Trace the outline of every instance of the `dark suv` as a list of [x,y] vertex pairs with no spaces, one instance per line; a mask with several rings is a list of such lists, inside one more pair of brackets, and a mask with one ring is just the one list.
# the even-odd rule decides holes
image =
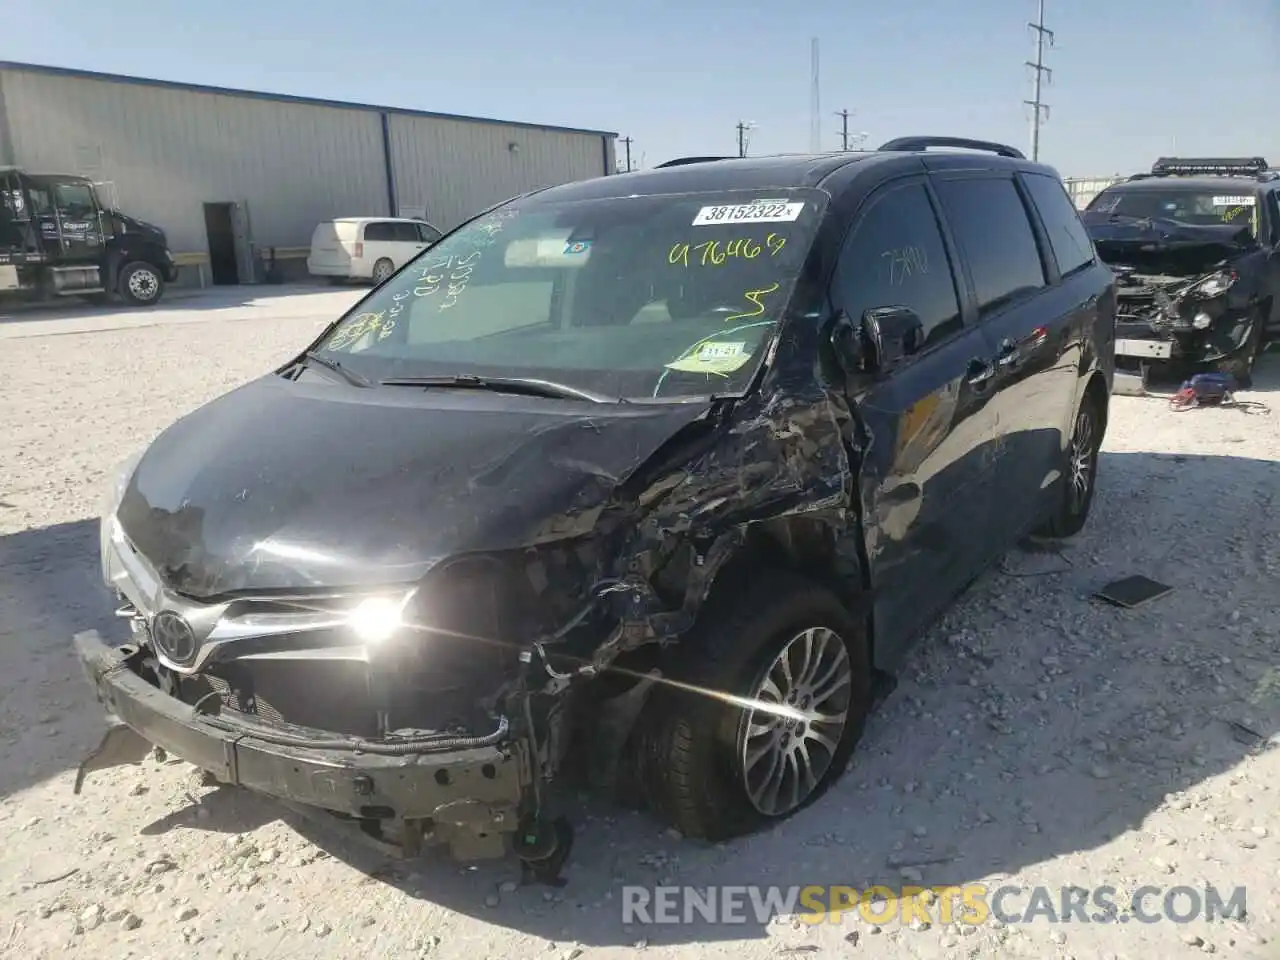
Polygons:
[[1114,274],[1100,263],[1057,174],[1001,144],[915,137],[870,152],[693,162],[544,189],[493,208],[447,235],[335,321],[295,361],[188,414],[121,470],[102,524],[103,571],[134,634],[123,647],[86,633],[76,643],[103,704],[121,721],[82,773],[153,743],[228,782],[339,813],[409,850],[446,843],[459,858],[501,855],[509,838],[526,862],[547,862],[564,830],[548,828],[546,780],[571,773],[640,797],[688,836],[728,837],[791,814],[817,798],[841,772],[911,639],[1024,533],[1074,534],[1090,510],[1113,373]]
[[1083,217],[1101,257],[1117,271],[1117,359],[1125,386],[1141,392],[1153,367],[1215,368],[1234,377],[1240,386],[1250,386],[1254,364],[1267,340],[1280,334],[1280,172],[1271,170],[1263,157],[1249,158],[1160,158],[1148,174],[1139,174],[1104,190],[1090,202]]

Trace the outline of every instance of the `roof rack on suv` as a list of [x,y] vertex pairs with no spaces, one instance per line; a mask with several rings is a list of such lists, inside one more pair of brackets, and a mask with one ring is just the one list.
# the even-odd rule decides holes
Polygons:
[[995,142],[952,137],[934,136],[913,136],[893,139],[881,145],[878,150],[884,152],[910,152],[923,151],[930,147],[939,147],[986,151],[995,153],[1003,157],[1020,160],[1026,159],[1022,152],[1013,147]]
[[717,161],[738,158],[725,156],[691,156],[670,160],[657,165],[655,169],[698,163],[713,162]]
[[1259,176],[1267,172],[1269,165],[1265,158],[1258,156],[1250,158],[1190,158],[1160,157],[1152,166],[1150,175],[1159,177],[1168,176]]

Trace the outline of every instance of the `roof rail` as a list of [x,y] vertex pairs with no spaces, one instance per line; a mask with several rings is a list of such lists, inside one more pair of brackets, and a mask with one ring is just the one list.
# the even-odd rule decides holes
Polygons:
[[991,152],[1003,157],[1025,161],[1025,154],[1013,147],[995,142],[953,137],[933,136],[912,136],[893,139],[881,145],[877,151],[890,152],[910,152],[923,151],[930,147],[942,147],[984,151]]
[[656,165],[655,169],[671,167],[698,163],[713,162],[730,159],[738,159],[734,157],[722,156],[693,156],[674,159]]
[[1248,158],[1191,158],[1161,157],[1152,165],[1151,172],[1153,176],[1205,175],[1214,176],[1256,176],[1266,172],[1269,166],[1265,158],[1258,156]]

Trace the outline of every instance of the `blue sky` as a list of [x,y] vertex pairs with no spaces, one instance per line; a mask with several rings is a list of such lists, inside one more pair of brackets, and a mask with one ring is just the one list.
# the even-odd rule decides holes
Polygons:
[[[908,133],[943,133],[1003,140],[1027,149],[1029,138],[1032,35],[1025,22],[1036,15],[1036,0],[899,0],[887,3],[829,0],[741,3],[728,0],[655,0],[651,3],[568,3],[561,0],[392,0],[353,2],[330,0],[226,0],[159,5],[128,0],[63,0],[57,4],[9,3],[0,37],[0,58],[235,87],[618,131],[634,138],[633,157],[650,165],[677,155],[736,152],[736,122],[752,120],[751,153],[808,150],[810,122],[810,37],[820,37],[823,149],[837,148],[840,108],[854,110],[850,130],[869,133],[868,146]],[[1047,21],[1058,37],[1046,60],[1055,73],[1044,95],[1052,110],[1042,133],[1042,158],[1070,177],[1144,170],[1157,155],[1264,155],[1279,165],[1280,0],[1048,0]]]

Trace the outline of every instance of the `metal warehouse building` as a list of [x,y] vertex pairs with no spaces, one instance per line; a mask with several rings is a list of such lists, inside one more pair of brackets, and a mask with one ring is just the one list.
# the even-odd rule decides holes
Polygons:
[[0,61],[0,165],[15,164],[30,172],[76,174],[98,181],[103,202],[164,228],[176,259],[204,282],[211,247],[234,245],[240,280],[253,280],[269,249],[290,274],[302,273],[312,232],[319,221],[342,216],[419,216],[446,230],[487,206],[534,188],[614,173],[614,133],[504,121],[210,87]]

